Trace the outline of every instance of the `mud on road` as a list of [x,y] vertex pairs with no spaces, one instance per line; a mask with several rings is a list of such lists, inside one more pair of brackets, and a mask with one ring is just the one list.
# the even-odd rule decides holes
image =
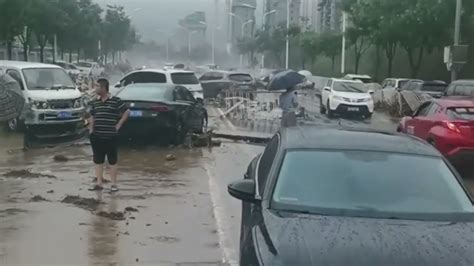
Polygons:
[[[227,168],[216,170],[216,165],[228,164],[239,159],[238,152],[231,161],[215,163],[220,153],[226,153],[229,149],[224,147],[191,149],[173,149],[156,147],[132,148],[125,147],[121,148],[120,191],[114,195],[106,191],[98,193],[88,191],[93,179],[90,147],[62,145],[51,148],[44,148],[21,151],[20,136],[7,135],[8,143],[4,143],[0,152],[0,265],[67,264],[84,265],[125,265],[140,264],[159,265],[195,263],[218,265],[225,261],[218,228],[215,217],[215,206],[210,189],[210,172],[215,176],[231,176],[239,179],[242,175],[241,169],[236,169],[237,173],[229,173]],[[68,160],[54,160],[57,155],[65,156]],[[165,158],[171,154],[176,158],[170,162]],[[240,210],[236,209],[231,216],[238,216]],[[226,179],[221,184],[225,188]]]

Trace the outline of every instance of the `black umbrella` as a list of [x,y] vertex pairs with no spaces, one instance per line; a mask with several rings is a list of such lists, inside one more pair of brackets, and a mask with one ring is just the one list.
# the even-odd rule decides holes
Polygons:
[[281,71],[274,74],[267,87],[268,90],[285,90],[290,88],[294,88],[295,86],[304,82],[305,82],[305,77],[297,72],[292,70],[283,70],[285,71]]
[[19,84],[12,78],[9,75],[0,73],[0,122],[3,122],[19,117],[21,113],[24,104],[24,100]]

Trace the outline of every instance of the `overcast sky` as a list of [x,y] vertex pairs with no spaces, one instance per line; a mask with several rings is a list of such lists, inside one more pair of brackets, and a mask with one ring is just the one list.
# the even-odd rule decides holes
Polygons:
[[[194,11],[205,11],[208,23],[214,22],[214,0],[94,0],[103,6],[110,4],[118,4],[124,6],[127,12],[132,19],[132,22],[141,34],[143,40],[149,40],[151,39],[160,40],[162,35],[160,31],[166,31],[173,32],[178,29],[178,21]],[[225,30],[225,0],[219,0],[219,24],[223,24]],[[260,10],[263,0],[257,0]],[[225,35],[222,31],[221,35]]]

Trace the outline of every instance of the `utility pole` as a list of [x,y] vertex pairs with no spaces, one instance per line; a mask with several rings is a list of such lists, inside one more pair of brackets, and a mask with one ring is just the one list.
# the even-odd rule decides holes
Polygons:
[[290,6],[291,0],[286,0],[287,4],[287,20],[286,31],[287,29],[286,38],[286,53],[285,68],[288,69],[289,67],[289,37],[290,19]]
[[346,12],[343,12],[343,16],[342,20],[343,25],[341,26],[343,27],[342,31],[342,43],[341,60],[341,73],[343,74],[345,73],[346,49],[346,40],[347,14]]
[[[456,5],[455,23],[454,36],[454,47],[458,46],[460,43],[460,34],[461,20],[462,4],[462,0],[457,0]],[[454,64],[451,68],[451,81],[456,81],[458,72],[457,74],[458,69]]]

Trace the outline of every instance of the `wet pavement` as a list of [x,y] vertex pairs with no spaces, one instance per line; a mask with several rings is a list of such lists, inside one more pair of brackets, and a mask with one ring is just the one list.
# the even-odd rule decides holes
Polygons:
[[[120,153],[119,192],[114,194],[105,191],[100,193],[87,191],[91,184],[93,177],[91,150],[86,141],[77,145],[58,145],[22,151],[22,135],[0,132],[0,265],[135,265],[219,265],[236,264],[238,260],[241,203],[227,195],[227,184],[242,178],[249,161],[263,150],[263,146],[239,141],[223,140],[221,147],[192,149],[154,147],[122,147]],[[304,96],[301,103],[308,107],[309,119],[299,123],[324,127],[357,126],[376,128],[382,130],[394,130],[396,123],[383,114],[376,114],[371,121],[340,118],[330,120],[320,115],[318,102]],[[218,118],[223,111],[212,107],[209,111],[212,127],[217,130],[266,137],[271,136],[278,127],[278,120],[270,119],[243,120],[235,117],[231,121]],[[177,159],[168,161],[166,157],[171,154]]]

